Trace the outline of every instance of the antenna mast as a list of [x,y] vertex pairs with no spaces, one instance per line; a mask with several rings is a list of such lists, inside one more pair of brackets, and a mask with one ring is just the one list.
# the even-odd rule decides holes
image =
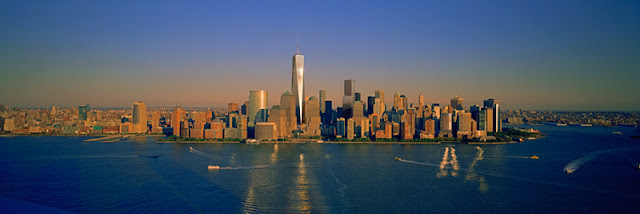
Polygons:
[[299,49],[299,31],[297,34],[297,54],[300,54]]

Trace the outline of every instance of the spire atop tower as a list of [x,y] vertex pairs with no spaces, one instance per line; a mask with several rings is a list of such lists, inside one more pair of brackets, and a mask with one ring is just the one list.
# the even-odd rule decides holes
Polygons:
[[299,31],[297,34],[297,50],[296,54],[300,54],[299,47]]

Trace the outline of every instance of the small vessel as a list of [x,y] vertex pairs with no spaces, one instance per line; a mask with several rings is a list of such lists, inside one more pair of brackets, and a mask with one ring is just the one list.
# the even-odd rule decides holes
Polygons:
[[402,159],[398,157],[393,158],[397,161],[402,161]]
[[220,166],[210,165],[206,168],[209,170],[219,170],[220,168]]
[[570,169],[566,169],[565,167],[564,172],[567,174],[569,174],[573,172],[574,171]]
[[146,157],[151,158],[157,158],[160,156],[158,155],[149,155]]
[[194,151],[196,150],[191,147],[189,147],[190,149],[190,151]]
[[539,157],[535,155],[528,157],[531,159],[539,159]]
[[590,127],[593,125],[591,124],[582,124],[580,126],[586,127]]
[[611,133],[615,134],[624,134],[618,131],[614,132]]

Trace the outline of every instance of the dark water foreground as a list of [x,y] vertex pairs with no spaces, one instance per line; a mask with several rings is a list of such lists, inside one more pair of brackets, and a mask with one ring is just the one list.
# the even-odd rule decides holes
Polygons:
[[[636,213],[637,203],[640,199],[640,140],[629,139],[633,129],[627,128],[535,126],[549,135],[545,138],[518,144],[494,145],[465,145],[461,144],[417,145],[311,144],[263,144],[259,145],[229,144],[157,144],[153,138],[134,139],[113,143],[84,142],[85,137],[0,137],[0,198],[0,204],[12,203],[11,209],[26,209],[46,207],[80,213],[274,213],[422,213],[426,212],[481,213],[565,213],[569,212]],[[207,165],[220,165],[222,169],[208,172]],[[525,158],[532,155],[540,156],[539,160]],[[563,172],[565,168],[574,171],[570,175]],[[612,131],[622,131],[624,135],[614,135]],[[400,157],[404,161],[395,161],[393,157]],[[160,155],[149,159],[147,155]],[[189,151],[191,145],[196,151]]]

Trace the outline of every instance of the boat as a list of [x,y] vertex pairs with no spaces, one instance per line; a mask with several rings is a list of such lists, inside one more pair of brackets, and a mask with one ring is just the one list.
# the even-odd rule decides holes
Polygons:
[[207,169],[210,170],[219,170],[220,168],[220,166],[210,165],[209,165]]
[[149,155],[146,157],[151,158],[157,158],[160,156],[158,155]]
[[573,172],[574,171],[570,169],[566,169],[565,167],[564,172],[567,174],[569,174]]
[[616,131],[617,132],[612,132],[612,134],[624,134],[622,132]]
[[590,127],[593,125],[591,124],[582,124],[580,126],[586,127]]
[[402,159],[398,157],[393,158],[397,161],[402,161]]
[[196,150],[191,147],[189,147],[190,149],[190,151],[194,151]]
[[539,157],[535,155],[528,157],[531,159],[539,159]]

